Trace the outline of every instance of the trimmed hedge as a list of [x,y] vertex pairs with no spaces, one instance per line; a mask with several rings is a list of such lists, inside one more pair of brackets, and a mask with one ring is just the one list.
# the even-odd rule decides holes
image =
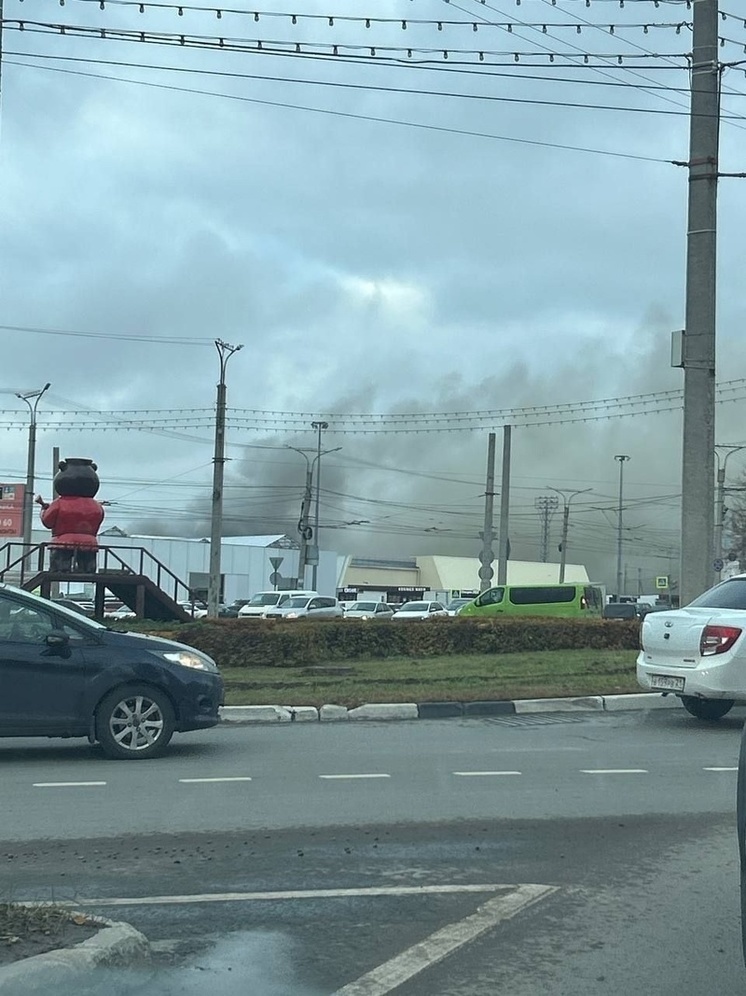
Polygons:
[[148,631],[192,646],[210,655],[223,668],[262,666],[295,667],[345,660],[385,658],[402,656],[415,658],[448,654],[492,654],[585,649],[634,650],[639,649],[639,625],[637,621],[524,617],[483,620],[469,619],[437,619],[420,622],[389,623],[346,620],[302,622],[263,620],[219,620],[190,622],[173,628]]

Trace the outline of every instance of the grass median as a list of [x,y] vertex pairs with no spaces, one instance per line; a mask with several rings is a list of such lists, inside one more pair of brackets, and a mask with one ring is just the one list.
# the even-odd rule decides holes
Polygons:
[[635,679],[635,651],[619,650],[581,649],[481,655],[477,654],[356,660],[336,660],[328,666],[301,666],[296,668],[254,667],[223,668],[227,705],[321,705],[330,703],[353,707],[364,703],[389,702],[466,701],[628,693],[640,690]]

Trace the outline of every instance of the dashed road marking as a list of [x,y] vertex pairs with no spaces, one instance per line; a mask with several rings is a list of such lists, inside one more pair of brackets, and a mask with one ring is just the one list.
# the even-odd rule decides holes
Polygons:
[[229,776],[225,777],[210,777],[188,778],[182,778],[178,781],[183,784],[199,784],[214,783],[237,782],[249,782],[253,780],[250,776]]
[[647,769],[631,768],[626,769],[581,769],[582,773],[591,774],[638,774],[649,773]]
[[65,787],[98,787],[107,785],[106,781],[62,781],[60,782],[46,782],[32,783],[34,787],[44,788]]
[[514,770],[501,770],[503,771],[490,770],[480,771],[477,770],[473,771],[454,771],[453,774],[460,777],[479,777],[502,776],[518,776],[522,774],[520,771]]
[[333,996],[385,996],[425,970],[442,961],[457,950],[556,891],[556,887],[541,885],[522,885],[509,894],[495,897],[484,903],[476,912],[437,931],[393,958],[338,990]]
[[358,773],[356,774],[322,774],[318,776],[320,779],[327,780],[352,780],[375,779],[389,779],[391,774],[383,773]]
[[715,766],[713,767],[704,767],[703,770],[713,772],[734,772],[738,771],[737,766],[725,767],[727,766]]

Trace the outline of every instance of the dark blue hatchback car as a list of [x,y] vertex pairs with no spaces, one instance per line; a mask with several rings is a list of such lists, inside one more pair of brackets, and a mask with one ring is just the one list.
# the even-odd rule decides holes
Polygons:
[[166,639],[131,633],[117,632],[64,607],[14,587],[0,584],[0,737],[88,737],[91,743],[98,742],[109,757],[121,759],[142,759],[159,755],[168,745],[174,732],[210,728],[217,724],[225,690],[215,661],[193,648]]

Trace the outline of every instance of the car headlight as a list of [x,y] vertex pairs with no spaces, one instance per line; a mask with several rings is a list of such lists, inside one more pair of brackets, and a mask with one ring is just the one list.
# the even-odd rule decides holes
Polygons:
[[218,672],[217,666],[210,658],[197,653],[183,650],[185,651],[177,651],[155,652],[157,656],[170,662],[189,668],[216,673]]
[[292,612],[290,613],[285,614],[285,618],[290,619],[296,619],[299,617],[297,612]]

